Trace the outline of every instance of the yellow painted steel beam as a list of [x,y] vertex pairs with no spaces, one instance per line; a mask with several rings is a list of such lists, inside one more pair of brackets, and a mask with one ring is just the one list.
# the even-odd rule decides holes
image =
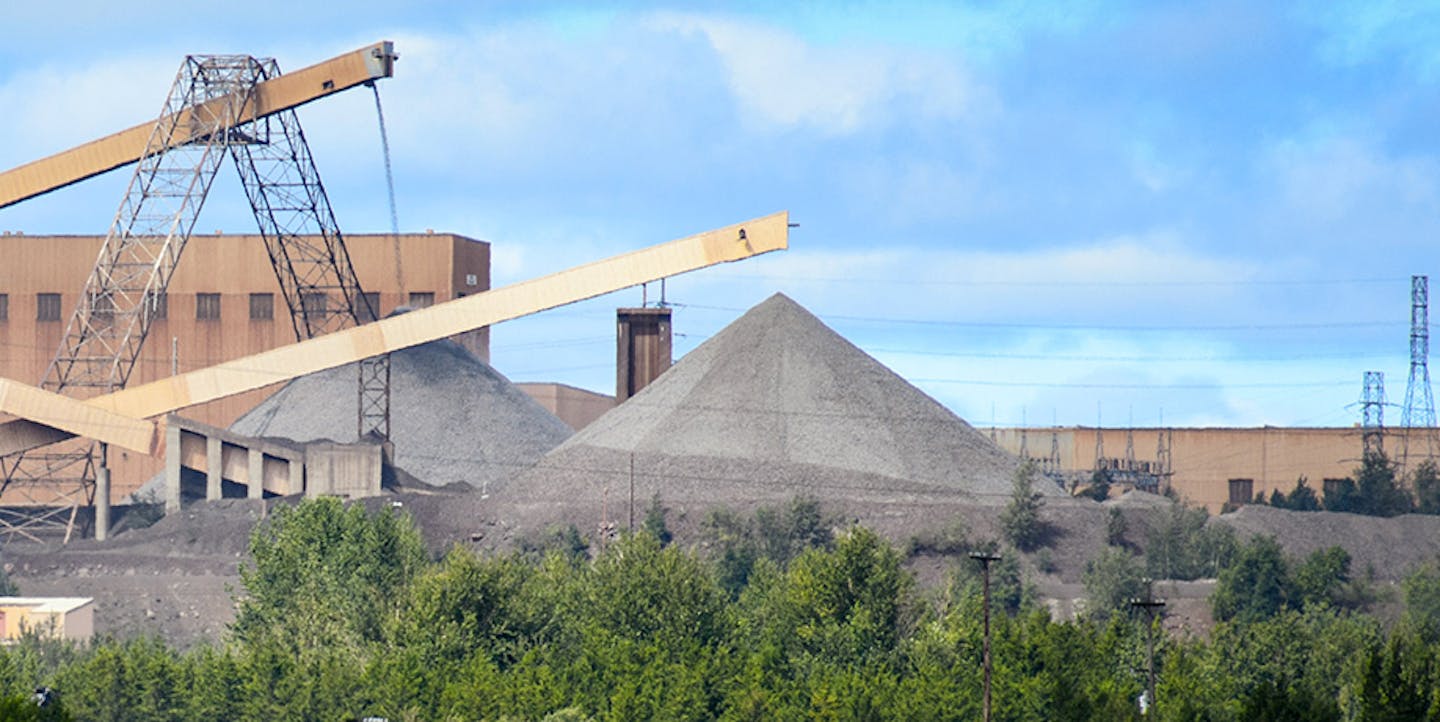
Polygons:
[[49,427],[146,454],[155,454],[158,438],[157,423],[126,416],[74,399],[8,379],[0,378],[0,411],[43,424]]
[[[713,265],[743,259],[788,247],[788,211],[680,239],[545,276],[432,306],[110,394],[87,399],[83,403],[115,414],[136,419],[148,418],[395,351]],[[69,434],[25,418],[0,424],[0,455],[22,452],[68,438]]]
[[[157,123],[149,122],[90,142],[69,150],[0,173],[0,208],[8,206],[137,161],[142,157]],[[255,86],[254,103],[246,108],[241,122],[247,122],[289,109],[352,87],[392,75],[396,57],[391,41],[382,41],[294,72],[284,74]],[[186,119],[192,111],[182,111],[171,148],[193,140],[186,130],[190,125]],[[231,100],[227,96],[206,102],[217,107]]]

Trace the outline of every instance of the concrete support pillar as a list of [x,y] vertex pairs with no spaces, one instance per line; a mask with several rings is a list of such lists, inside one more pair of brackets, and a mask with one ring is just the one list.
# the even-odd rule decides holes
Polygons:
[[222,498],[222,453],[223,443],[221,439],[214,437],[207,437],[207,468],[206,499],[213,501]]
[[251,447],[248,458],[248,492],[247,497],[251,499],[259,499],[264,497],[264,455],[262,451]]
[[97,468],[94,504],[95,516],[95,540],[104,542],[108,536],[108,531],[110,524],[110,499],[111,485],[110,470],[105,465]]
[[292,459],[288,461],[289,471],[289,494],[293,495],[304,492],[305,470],[305,466],[302,460]]
[[166,437],[166,453],[165,492],[164,497],[166,514],[177,512],[181,509],[181,430],[176,424],[167,424]]

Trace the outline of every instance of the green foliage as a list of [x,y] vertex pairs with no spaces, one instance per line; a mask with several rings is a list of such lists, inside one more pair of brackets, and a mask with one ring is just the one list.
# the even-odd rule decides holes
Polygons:
[[1220,573],[1216,590],[1212,598],[1212,611],[1216,621],[1235,620],[1242,622],[1254,622],[1269,618],[1287,606],[1294,596],[1293,585],[1286,559],[1274,537],[1258,536],[1241,548],[1235,562]]
[[1356,699],[1357,719],[1390,722],[1414,720],[1440,720],[1440,655],[1434,647],[1410,635],[1399,633],[1391,636],[1382,648],[1372,648],[1363,660]]
[[1415,510],[1420,513],[1433,515],[1440,514],[1440,471],[1432,459],[1426,459],[1416,466],[1411,479],[1416,499]]
[[658,540],[662,546],[669,544],[673,536],[667,525],[667,518],[668,509],[664,507],[657,492],[652,499],[651,504],[647,508],[642,523],[641,530]]
[[1381,452],[1365,452],[1361,466],[1353,472],[1353,477],[1338,481],[1325,493],[1324,506],[1326,510],[1388,517],[1410,512],[1414,505],[1409,493],[1397,482],[1395,465]]
[[900,643],[910,623],[914,604],[913,581],[901,568],[901,555],[873,532],[858,526],[841,536],[832,550],[813,548],[796,557],[783,574],[766,561],[738,601],[736,622],[740,650],[771,677],[785,669],[782,679],[807,670],[848,667],[875,668],[895,664]]
[[834,543],[832,528],[834,522],[822,512],[819,502],[814,498],[799,496],[792,499],[784,508],[760,507],[751,518],[741,517],[726,509],[712,510],[701,525],[706,544],[711,547],[721,586],[734,598],[746,586],[757,562],[767,560],[783,568],[797,555],[811,548],[830,548]]
[[589,544],[574,524],[562,525],[550,525],[542,532],[534,532],[517,539],[516,546],[521,552],[535,559],[542,558],[554,551],[569,562],[577,564],[589,560]]
[[33,697],[35,693],[30,694],[16,694],[0,698],[0,719],[9,722],[67,722],[73,718],[65,709],[62,701],[57,698],[41,707]]
[[3,564],[0,564],[0,596],[20,596],[20,590],[4,569]]
[[1252,623],[1271,618],[1284,609],[1298,610],[1312,606],[1350,610],[1366,609],[1378,596],[1366,581],[1352,578],[1350,571],[1351,557],[1343,548],[1336,546],[1317,550],[1299,562],[1288,560],[1273,537],[1263,536],[1253,539],[1241,549],[1236,561],[1221,573],[1212,602],[1212,611],[1216,621],[1235,620],[1244,623]]
[[1000,516],[1001,528],[1006,540],[1021,551],[1032,551],[1047,542],[1050,531],[1040,518],[1040,511],[1043,505],[1043,496],[1034,489],[1038,469],[1034,460],[1026,459],[1016,471],[1013,478],[1013,489],[1010,502]]
[[1428,644],[1440,644],[1440,566],[1433,562],[1415,570],[1403,580],[1402,586],[1405,609],[1403,621],[1410,633]]
[[1277,489],[1272,491],[1268,504],[1273,507],[1301,511],[1318,511],[1321,507],[1320,500],[1312,488],[1308,487],[1306,478],[1302,475],[1297,481],[1295,488],[1287,495]]
[[[1007,554],[991,564],[991,594],[992,612],[1007,614],[1013,616],[1036,608],[1038,593],[1034,586],[1025,580],[1017,555]],[[950,589],[953,597],[979,604],[983,597],[983,574],[980,565],[974,560],[965,558],[953,567]],[[980,551],[991,552],[997,551],[993,545],[983,545]]]
[[1087,562],[1082,578],[1087,598],[1086,615],[1093,619],[1103,621],[1115,615],[1128,615],[1130,611],[1130,600],[1143,596],[1145,589],[1142,567],[1130,553],[1110,546],[1096,558]]
[[232,631],[239,641],[254,643],[268,638],[287,647],[301,650],[355,648],[380,639],[383,621],[398,606],[406,586],[426,561],[424,544],[410,519],[388,508],[372,516],[360,505],[345,506],[335,498],[306,499],[294,507],[281,507],[253,531],[250,542],[250,562],[239,569],[245,594],[240,600]]
[[1327,480],[1323,495],[1323,506],[1326,511],[1341,512],[1359,512],[1358,506],[1363,502],[1359,499],[1357,488],[1353,479],[1343,478],[1332,481]]
[[[969,720],[980,718],[981,595],[979,565],[956,559],[949,584],[921,598],[896,549],[870,530],[854,527],[827,546],[810,546],[783,563],[761,552],[790,547],[763,543],[756,519],[716,519],[715,529],[742,530],[757,557],[735,596],[721,585],[721,558],[662,543],[650,533],[623,535],[592,560],[577,561],[563,553],[484,555],[459,547],[433,563],[419,557],[407,574],[379,575],[351,558],[358,549],[406,565],[406,525],[341,507],[309,508],[303,504],[263,534],[247,573],[256,575],[256,589],[292,591],[247,599],[274,629],[234,635],[224,647],[178,652],[154,640],[98,640],[84,645],[30,637],[0,649],[0,719],[43,719],[27,699],[37,684],[61,690],[65,711],[47,719],[243,720],[385,718],[399,720]],[[1406,617],[1388,633],[1376,619],[1341,607],[1354,585],[1348,555],[1332,547],[1297,562],[1285,559],[1273,539],[1247,543],[1220,579],[1233,611],[1206,637],[1156,635],[1160,720],[1408,720],[1440,717],[1440,567],[1428,566],[1405,581]],[[1143,591],[1137,559],[1112,546],[1086,569],[1087,590],[1101,614],[1059,623],[1034,602],[1014,552],[992,565],[991,637],[996,720],[1141,720],[1134,702],[1144,681],[1146,626],[1123,610]],[[282,573],[303,552],[314,557],[309,573],[330,579],[341,610],[383,602],[373,633],[360,621],[337,622],[313,615],[313,589]],[[801,509],[789,529],[814,542],[815,516]],[[296,642],[320,629],[335,631],[336,643],[312,646]],[[316,538],[330,539],[335,550],[311,545]]]
[[1412,505],[1412,501],[1405,489],[1398,484],[1395,467],[1381,451],[1364,454],[1361,467],[1355,471],[1357,499],[1353,511],[1364,514],[1376,516],[1393,516],[1410,512]]
[[1109,493],[1111,486],[1110,476],[1106,470],[1097,470],[1092,473],[1089,485],[1075,495],[1102,502],[1109,498]]
[[1237,545],[1233,532],[1227,525],[1207,524],[1208,514],[1204,509],[1190,509],[1178,503],[1172,505],[1167,513],[1154,521],[1147,535],[1145,550],[1147,575],[1156,579],[1174,579],[1187,580],[1215,577],[1234,557]]
[[1300,605],[1320,603],[1333,604],[1343,601],[1341,592],[1351,581],[1350,573],[1351,555],[1341,547],[1334,546],[1315,551],[1301,563],[1294,567],[1291,582],[1293,598],[1291,603]]
[[797,496],[782,510],[762,506],[755,514],[755,524],[761,546],[761,554],[783,566],[799,554],[813,548],[830,548],[834,542],[833,527],[835,522],[822,513],[820,502],[813,497]]
[[920,554],[953,555],[965,553],[975,548],[969,538],[969,528],[963,519],[957,518],[940,530],[923,530],[910,537],[906,545],[906,557],[913,557]]

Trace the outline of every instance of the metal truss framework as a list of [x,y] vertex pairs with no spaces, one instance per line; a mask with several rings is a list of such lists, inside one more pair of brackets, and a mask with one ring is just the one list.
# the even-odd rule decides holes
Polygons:
[[[288,307],[298,341],[376,317],[361,289],[294,110],[287,110],[252,121],[255,85],[280,73],[274,60],[241,55],[188,56],[176,77],[66,329],[64,338],[42,381],[42,388],[85,399],[125,387],[218,168],[228,152],[234,159]],[[36,530],[73,527],[76,507],[93,502],[96,467],[103,464],[103,447],[79,439],[45,450],[0,459],[0,497],[6,506],[34,505],[34,514],[12,513],[0,520],[0,534],[33,536]],[[388,433],[388,384],[371,386],[372,406],[383,411]]]
[[[1412,275],[1412,292],[1410,350],[1410,368],[1405,401],[1402,411],[1403,443],[1400,466],[1403,471],[1412,467],[1410,458],[1413,453],[1422,459],[1432,459],[1437,452],[1436,415],[1428,366],[1429,338],[1428,307],[1428,276]],[[1416,428],[1421,430],[1417,433],[1424,441],[1417,440],[1416,448],[1412,449],[1412,437],[1417,435]]]
[[1367,371],[1363,373],[1362,410],[1362,450],[1365,457],[1384,453],[1384,437],[1385,433],[1384,418],[1385,396],[1383,371]]

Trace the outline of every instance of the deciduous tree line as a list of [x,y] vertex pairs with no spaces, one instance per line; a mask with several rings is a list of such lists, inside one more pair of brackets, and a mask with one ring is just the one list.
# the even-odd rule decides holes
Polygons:
[[[77,645],[31,639],[0,651],[0,710],[11,710],[39,684],[58,689],[64,715],[86,720],[345,719],[379,716],[395,720],[974,720],[980,718],[981,593],[968,559],[955,560],[949,583],[921,591],[903,566],[903,553],[862,526],[831,532],[817,505],[802,501],[750,517],[712,515],[707,543],[690,547],[662,543],[663,509],[644,532],[623,536],[591,553],[576,553],[576,535],[556,533],[510,555],[484,555],[459,547],[432,561],[407,517],[319,499],[280,510],[256,530],[245,566],[238,615],[224,644],[180,653],[155,640],[103,641]],[[1276,602],[1235,597],[1209,639],[1161,635],[1158,701],[1149,718],[1169,720],[1440,720],[1440,570],[1431,567],[1406,582],[1407,614],[1393,629],[1340,601],[1348,560],[1331,553],[1296,562],[1263,541],[1236,546],[1221,572],[1223,588],[1238,596],[1261,574],[1279,575]],[[1119,601],[1079,621],[1057,622],[1035,603],[1009,547],[992,578],[995,720],[1142,720],[1135,704],[1144,684],[1144,628]],[[925,544],[953,544],[958,531]]]

